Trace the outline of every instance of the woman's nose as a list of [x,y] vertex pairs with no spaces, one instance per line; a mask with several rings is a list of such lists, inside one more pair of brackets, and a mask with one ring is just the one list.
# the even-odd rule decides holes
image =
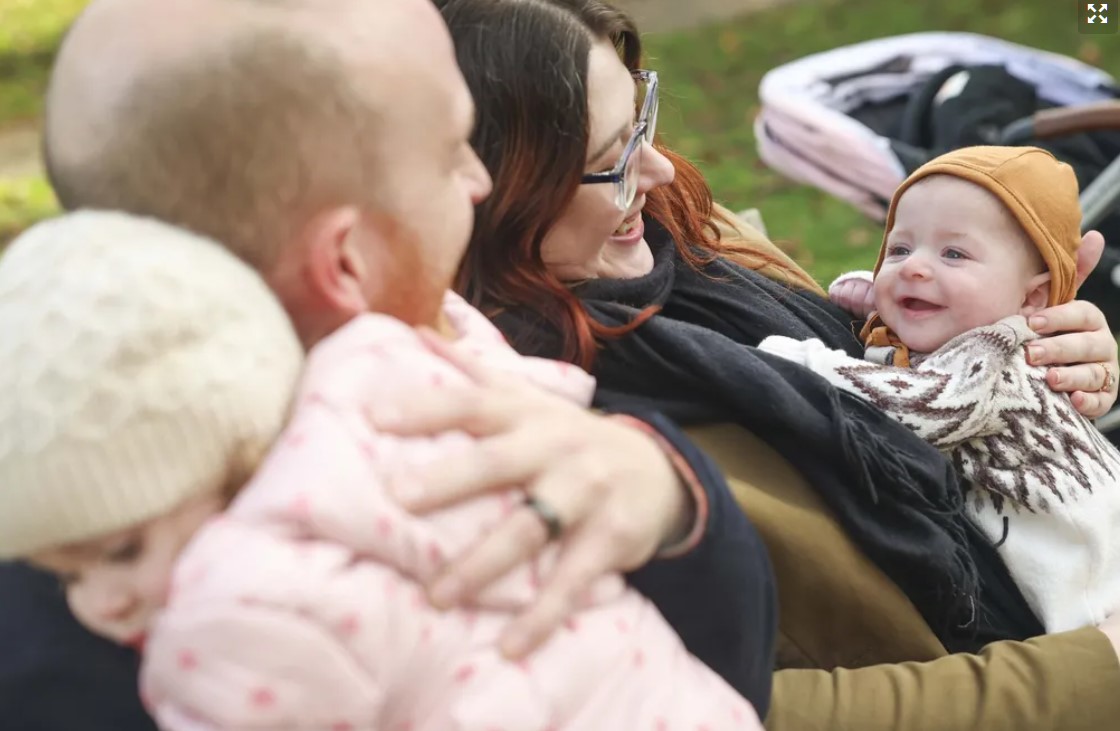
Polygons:
[[642,168],[639,182],[638,195],[642,195],[659,187],[672,183],[675,177],[675,169],[671,161],[651,144],[647,142],[642,142],[645,146],[641,163]]

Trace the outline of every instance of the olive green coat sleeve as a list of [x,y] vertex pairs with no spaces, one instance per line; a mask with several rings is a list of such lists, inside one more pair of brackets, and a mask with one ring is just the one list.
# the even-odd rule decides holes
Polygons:
[[978,655],[957,654],[926,662],[876,666],[851,670],[783,670],[776,673],[770,714],[766,721],[767,731],[1103,731],[1120,728],[1120,664],[1106,636],[1092,628],[1025,641],[993,643]]
[[1120,728],[1120,663],[1107,638],[1094,628],[1022,642],[996,643],[977,655],[948,655],[906,596],[856,548],[798,472],[762,441],[733,424],[689,428],[689,435],[721,465],[736,499],[762,535],[774,565],[780,604],[777,671],[767,730],[772,731],[1100,731]]

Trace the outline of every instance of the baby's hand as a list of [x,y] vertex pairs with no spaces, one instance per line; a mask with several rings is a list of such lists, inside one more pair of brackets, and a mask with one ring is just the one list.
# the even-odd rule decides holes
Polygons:
[[845,274],[835,280],[829,288],[829,298],[835,304],[859,319],[866,319],[874,309],[874,298],[872,276],[870,272],[860,271]]

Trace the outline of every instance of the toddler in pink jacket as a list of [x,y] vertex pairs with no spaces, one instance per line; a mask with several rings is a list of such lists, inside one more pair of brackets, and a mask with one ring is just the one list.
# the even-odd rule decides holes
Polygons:
[[[422,588],[449,556],[457,555],[524,498],[520,490],[483,498],[421,518],[402,511],[385,487],[392,473],[453,456],[471,437],[455,432],[432,438],[399,438],[374,431],[365,415],[375,409],[407,410],[412,394],[466,381],[467,376],[428,349],[414,330],[387,316],[363,314],[315,347],[306,360],[282,308],[256,274],[217,245],[156,222],[110,213],[82,212],[41,224],[19,238],[0,261],[0,390],[7,395],[0,408],[0,558],[24,558],[61,576],[74,613],[87,627],[118,642],[145,647],[141,693],[161,728],[179,731],[262,729],[313,731],[492,731],[761,729],[752,706],[687,651],[656,609],[617,577],[601,580],[586,607],[526,662],[511,663],[499,656],[496,639],[511,617],[530,603],[556,555],[549,551],[480,596],[474,610],[440,612],[429,605]],[[565,364],[519,356],[479,312],[448,293],[444,309],[462,347],[491,367],[587,405],[595,384],[585,372]]]

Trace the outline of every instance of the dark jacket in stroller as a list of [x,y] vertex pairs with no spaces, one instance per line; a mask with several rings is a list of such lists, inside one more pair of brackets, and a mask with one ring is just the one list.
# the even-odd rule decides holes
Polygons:
[[[1083,192],[1120,153],[1120,130],[1034,139],[1033,128],[1016,124],[1045,109],[1085,107],[1120,100],[1120,88],[1109,74],[1069,57],[971,33],[927,32],[871,40],[798,59],[771,70],[762,78],[759,93],[763,105],[753,127],[762,161],[793,179],[821,188],[851,203],[873,218],[883,220],[893,191],[911,171],[942,152],[973,144],[1006,144],[1009,129],[1033,129],[1013,144],[1038,144],[1073,166]],[[1079,297],[1098,304],[1114,327],[1120,327],[1120,215],[1114,212],[1095,225],[1110,243],[1100,264],[1080,291]]]
[[[909,173],[928,160],[943,153],[966,146],[999,144],[1004,130],[1019,120],[1055,106],[1038,96],[1035,87],[1010,73],[1001,65],[953,65],[936,74],[914,92],[902,112],[896,133],[891,135],[894,151]],[[1081,190],[1089,186],[1120,153],[1120,132],[1110,130],[1033,140],[1029,143],[1048,150],[1074,168]],[[1112,274],[1120,264],[1120,212],[1113,212],[1096,225],[1108,244],[1100,264],[1084,285],[1079,296],[1098,305],[1115,328],[1120,325],[1120,289]]]

